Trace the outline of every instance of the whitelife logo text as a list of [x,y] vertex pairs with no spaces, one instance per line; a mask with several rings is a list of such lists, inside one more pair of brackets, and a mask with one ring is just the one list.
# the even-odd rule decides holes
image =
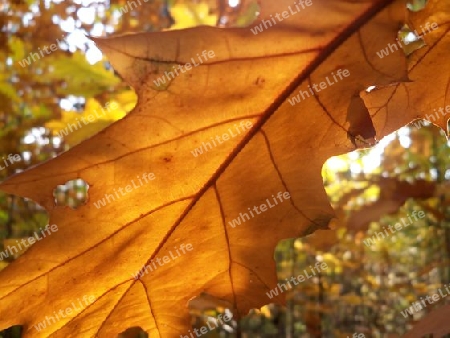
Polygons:
[[[113,189],[116,196],[119,199],[129,193],[134,189],[140,188],[143,184],[139,175],[137,177],[140,184],[138,187],[135,183],[134,180],[131,180],[132,185],[130,184],[128,185],[124,188],[120,187],[118,189],[121,194],[121,196],[119,196],[118,192],[114,189]],[[110,199],[111,198],[113,202],[117,199],[112,194],[108,194],[106,193],[104,198],[101,199],[96,202],[94,202],[94,206],[98,209],[101,207],[106,206],[106,204],[111,202]],[[145,173],[142,178],[147,184],[149,180],[154,180],[155,178],[154,172],[149,174]],[[125,189],[125,193],[124,194],[123,189]]]
[[[387,47],[376,53],[379,58],[383,58],[388,55],[399,50],[399,49],[403,50],[403,48],[402,43],[398,40],[400,39],[396,38],[397,44],[393,43],[389,43]],[[428,21],[425,26],[425,30],[421,25],[420,27],[422,31],[422,35],[418,34],[417,30],[415,30],[412,34],[417,37],[424,36],[434,30],[438,28],[438,24],[433,22],[430,26],[430,24]],[[403,40],[404,44],[407,45],[410,43],[408,40]]]
[[[449,285],[445,285],[436,291],[438,291],[439,292],[432,295],[433,296],[427,295],[424,301],[423,296],[419,298],[422,300],[414,302],[411,306],[403,311],[401,311],[401,313],[406,319],[408,315],[412,316],[414,313],[414,311],[420,311],[433,303],[438,301],[442,298],[443,298],[447,297],[450,293],[450,292],[449,288],[450,284]],[[444,288],[444,286],[447,293],[443,292],[442,288]]]
[[[18,61],[22,68],[23,67],[28,66],[33,62],[40,60],[41,57],[45,57],[41,48],[37,48],[39,49],[39,53],[40,54],[31,52],[27,58],[22,60],[23,61]],[[42,47],[42,48],[48,56],[49,55],[53,52],[57,50],[58,50],[60,44],[61,46],[61,42],[57,38],[56,40],[57,44],[52,44],[48,47],[48,46],[46,46]],[[34,60],[36,56],[37,60]],[[50,51],[49,52],[48,48],[50,49]]]
[[201,57],[197,52],[197,57],[199,62],[201,63],[197,64],[194,58],[191,58],[192,64],[188,62],[188,63],[181,65],[181,64],[175,67],[173,67],[173,71],[175,71],[176,75],[171,71],[166,71],[162,77],[160,77],[153,81],[156,86],[158,87],[162,86],[167,83],[166,82],[166,77],[170,82],[171,78],[174,79],[176,78],[174,77],[179,76],[178,70],[180,70],[183,74],[187,71],[192,69],[192,67],[196,67],[202,64],[207,61],[208,57],[211,58],[215,57],[214,51],[210,50],[210,51],[203,50]]
[[[86,125],[95,121],[97,119],[94,117],[100,118],[108,113],[109,113],[110,109],[117,109],[118,105],[114,102],[110,103],[109,102],[105,104],[106,111],[102,108],[101,107],[102,113],[101,115],[97,114],[97,110],[95,108],[94,113],[95,113],[95,117],[94,114],[90,114],[86,116],[87,121],[86,122],[85,117],[80,117],[80,118],[84,124],[85,125]],[[59,137],[63,138],[69,134],[68,128],[70,131],[70,133],[77,130],[82,127],[81,122],[76,118],[77,123],[71,124],[73,123],[68,123],[66,127],[63,129],[61,129],[58,135]],[[74,130],[71,130],[73,126]]]
[[[439,118],[440,113],[442,116],[443,117],[449,113],[450,113],[450,105],[448,105],[444,107],[439,107],[438,109],[434,109],[434,112],[430,115],[426,114],[425,119],[429,121],[436,122],[437,118],[438,120]],[[424,122],[422,119],[421,121],[411,123],[418,129],[419,129],[424,126]]]
[[[15,163],[13,162],[17,162],[21,161],[21,158],[19,154],[14,154],[16,155],[9,154],[7,157],[7,161],[4,156],[2,158],[3,162],[5,165],[5,167],[0,164],[0,170],[6,169],[9,165]],[[8,162],[9,160],[9,164]]]
[[[39,332],[49,326],[56,323],[67,316],[72,316],[72,311],[74,314],[81,313],[84,308],[92,304],[95,300],[95,296],[88,296],[83,296],[84,305],[79,298],[77,299],[78,303],[77,305],[72,301],[71,306],[64,309],[59,309],[58,314],[54,310],[54,316],[46,316],[45,318],[46,320],[38,323],[37,325],[34,325],[35,329]],[[79,305],[79,308],[76,306]]]
[[[313,275],[309,275],[307,270],[305,269],[303,270],[304,274],[305,275],[301,274],[296,277],[292,276],[292,277],[286,279],[288,285],[287,285],[283,283],[279,283],[277,284],[277,288],[275,288],[266,293],[270,300],[271,299],[279,295],[278,289],[280,290],[280,294],[284,292],[285,291],[292,289],[292,285],[289,283],[291,282],[295,285],[297,285],[302,282],[315,276],[316,276],[316,272],[313,270],[316,269],[317,273],[320,273],[322,269],[323,270],[327,269],[328,267],[326,263],[324,262],[316,262],[315,266],[313,267],[310,265],[309,267],[312,274]],[[320,267],[317,266],[320,264]]]
[[[280,13],[276,13],[275,16],[279,23],[285,19],[286,19],[292,15],[299,13],[301,10],[312,5],[312,0],[299,0],[295,2],[294,1],[294,6],[297,11],[294,11],[291,6],[288,6],[289,13],[287,10],[286,10],[281,13],[281,17],[280,18]],[[263,32],[263,30],[272,27],[272,21],[275,26],[277,23],[273,17],[273,15],[270,15],[271,19],[269,20],[262,20],[262,23],[250,29],[253,34],[256,35]]]
[[[212,143],[213,143],[214,147],[216,147],[221,144],[225,141],[226,141],[241,134],[241,128],[243,133],[244,132],[252,127],[254,125],[249,121],[242,121],[239,126],[236,124],[234,124],[234,128],[238,134],[234,134],[232,129],[230,127],[228,130],[229,134],[225,132],[222,136],[218,135],[214,138],[212,137],[210,138]],[[210,142],[206,141],[208,142],[202,142],[202,146],[197,148],[192,151],[191,152],[194,157],[198,157],[199,155],[203,154],[203,149],[205,153],[210,150],[212,150],[213,147]],[[218,144],[216,144],[215,140],[217,140]]]
[[[267,206],[269,206],[269,208],[272,208],[278,204],[277,197],[281,204],[284,200],[286,200],[290,198],[290,196],[289,192],[278,192],[277,196],[276,198],[273,194],[272,197],[274,205],[273,203],[272,205],[268,198],[266,200],[267,204],[264,203],[258,206],[253,206],[252,210],[248,207],[249,212],[252,217],[251,218],[254,218],[255,216],[252,211],[253,209],[257,215],[258,215],[268,210]],[[235,229],[236,226],[241,224],[241,220],[242,218],[242,222],[246,222],[246,220],[250,220],[250,217],[245,211],[244,213],[240,213],[238,217],[228,222],[231,227]],[[261,212],[258,211],[260,210]]]
[[[407,227],[413,223],[411,219],[411,215],[407,215],[410,222],[406,221],[404,217],[400,219],[401,223],[399,222],[394,225],[389,225],[388,228],[392,234],[402,229],[403,226]],[[383,235],[383,232],[378,232],[370,238],[363,240],[363,243],[367,246],[371,246],[376,243],[377,240],[380,240],[380,236],[383,239],[389,235],[386,228],[384,227],[383,229],[384,233]],[[416,214],[417,213],[419,217],[420,218],[424,218],[426,214],[422,211],[416,212],[418,211],[414,211],[412,212],[412,216],[416,221],[418,220]],[[396,230],[393,229],[394,226]]]
[[[32,245],[37,241],[39,241],[44,238],[48,235],[50,235],[55,232],[59,230],[56,224],[51,225],[51,226],[47,224],[45,228],[40,230],[42,237],[39,236],[39,232],[35,232],[33,237],[30,237],[26,239],[21,239],[21,245],[17,239],[16,241],[16,245],[9,246],[6,250],[0,252],[0,261],[9,257],[9,255],[13,255],[13,249],[15,250],[15,254],[22,252],[23,249],[27,248]],[[44,233],[47,232],[47,235]],[[22,249],[22,245],[24,246]],[[9,249],[9,253],[8,255],[8,251]]]
[[[314,92],[309,84],[308,87],[310,93],[307,91],[300,90],[298,94],[287,101],[293,106],[296,104],[300,103],[302,99],[304,100],[310,97],[310,94],[315,95],[315,91],[317,93],[326,88],[333,85],[344,78],[348,77],[350,74],[349,70],[345,69],[343,70],[339,69],[336,73],[332,72],[331,74],[335,82],[330,81],[327,75],[326,82],[324,80],[318,84],[315,83],[311,86],[314,88]],[[335,77],[338,76],[339,80]]]
[[[170,256],[168,255],[162,257],[162,259],[158,257],[154,259],[151,260],[150,263],[140,270],[131,276],[136,280],[149,272],[148,268],[151,272],[157,269],[158,267],[168,263],[172,260],[174,260],[181,256],[181,254],[178,250],[178,249],[182,251],[183,255],[184,254],[188,253],[184,250],[187,250],[188,252],[193,250],[193,247],[191,243],[186,244],[188,245],[182,244],[181,244],[179,248],[175,247],[174,248],[176,249],[177,257],[173,255],[171,249],[169,252]],[[155,263],[155,259],[158,264],[158,265],[157,267]],[[160,261],[162,260],[163,262]]]

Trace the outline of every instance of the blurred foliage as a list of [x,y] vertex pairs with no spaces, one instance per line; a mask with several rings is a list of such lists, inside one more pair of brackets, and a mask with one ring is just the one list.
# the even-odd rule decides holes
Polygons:
[[[270,305],[264,307],[259,311],[254,310],[241,323],[242,337],[352,337],[355,332],[362,333],[367,337],[400,337],[429,312],[449,302],[446,298],[421,310],[406,318],[401,313],[422,297],[436,293],[437,289],[449,283],[450,225],[450,154],[449,143],[443,132],[434,127],[421,128],[405,127],[384,139],[374,148],[355,152],[332,158],[324,165],[323,172],[324,183],[331,202],[344,221],[333,223],[338,235],[338,242],[325,253],[307,243],[308,237],[281,241],[275,253],[279,282],[283,283],[288,278],[302,274],[317,262],[326,262],[328,268],[318,276],[306,280],[286,292],[287,303],[285,307]],[[384,197],[395,204],[395,210],[388,214],[379,213],[378,218],[363,229],[349,229],[346,221],[354,214],[380,200]],[[425,180],[434,186],[433,195],[406,198],[397,190],[385,185],[379,177],[411,182]],[[375,241],[374,245],[365,245],[364,240],[406,218],[414,212],[424,211],[425,215],[401,230]],[[402,192],[416,194],[415,190],[407,190]],[[398,207],[397,200],[403,201]]]

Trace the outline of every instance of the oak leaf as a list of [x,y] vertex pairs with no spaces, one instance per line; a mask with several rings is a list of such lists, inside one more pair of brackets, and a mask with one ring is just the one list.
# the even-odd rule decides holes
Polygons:
[[[282,302],[284,294],[270,300],[265,296],[277,283],[273,249],[280,239],[300,236],[317,229],[325,229],[334,214],[322,185],[321,168],[326,159],[353,149],[352,140],[368,146],[380,137],[408,122],[412,118],[392,111],[371,116],[373,123],[360,123],[369,117],[347,119],[351,99],[358,96],[375,104],[357,110],[368,115],[380,98],[364,95],[364,89],[371,85],[382,87],[394,84],[401,88],[410,77],[404,56],[399,53],[386,63],[375,54],[394,39],[406,9],[388,0],[350,2],[342,0],[314,0],[313,4],[256,35],[249,29],[221,29],[205,27],[159,33],[146,33],[95,41],[107,55],[114,67],[135,90],[139,98],[137,106],[129,115],[61,156],[6,181],[0,186],[4,191],[35,200],[48,210],[51,224],[57,224],[60,230],[36,244],[1,273],[4,283],[0,284],[0,328],[23,323],[26,337],[111,337],[131,327],[140,326],[153,337],[176,337],[187,334],[190,327],[187,302],[204,292],[233,304],[236,319],[269,302]],[[52,194],[54,186],[80,177],[90,185],[88,203],[75,210],[55,206]],[[33,326],[85,296],[94,297],[95,301],[38,332]],[[156,259],[168,256],[183,244],[191,244],[193,249],[135,280],[132,275]],[[100,208],[94,204],[145,174],[154,173],[155,178]],[[166,86],[157,86],[153,81],[199,57],[203,51],[213,51],[215,56],[167,81]],[[233,227],[230,222],[285,191],[290,195],[275,206]],[[271,20],[271,15],[292,4],[290,0],[272,1],[261,1],[261,20]],[[324,81],[328,76],[332,84],[292,106],[288,100]],[[444,84],[439,80],[435,92],[443,97]],[[348,70],[350,76],[337,79],[338,70]],[[226,134],[229,139],[216,145],[213,140]],[[206,142],[211,144],[200,154],[194,152]],[[425,96],[422,103],[439,102]]]

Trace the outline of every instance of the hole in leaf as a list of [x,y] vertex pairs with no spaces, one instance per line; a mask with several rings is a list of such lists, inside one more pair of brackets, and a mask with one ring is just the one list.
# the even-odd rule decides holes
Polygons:
[[413,12],[417,12],[422,10],[426,7],[428,0],[409,0],[406,6],[409,10]]
[[[418,319],[425,316],[444,304],[415,306],[426,295],[433,296],[449,282],[447,261],[450,254],[447,243],[449,228],[443,225],[448,218],[449,195],[444,193],[448,188],[450,147],[441,130],[419,120],[385,137],[373,148],[330,158],[323,167],[324,186],[338,217],[330,227],[336,229],[337,240],[335,245],[329,246],[326,255],[332,258],[331,266],[321,278],[318,289],[313,292],[322,307],[333,304],[333,316],[329,322],[326,313],[322,318],[330,325],[339,328],[339,333],[364,332],[376,337],[381,332],[401,336],[411,329]],[[299,245],[295,263],[303,258]],[[321,315],[319,311],[312,310],[304,316]],[[310,246],[309,250],[317,253],[319,249]],[[383,307],[383,317],[377,316]],[[412,310],[412,314],[404,309]]]
[[224,336],[228,333],[236,332],[237,327],[237,323],[233,318],[233,314],[230,309],[232,309],[232,304],[223,300],[206,293],[201,293],[200,295],[193,298],[189,301],[188,305],[191,318],[192,329],[186,332],[186,336],[195,335],[194,332],[202,332],[206,336],[210,335],[214,337],[216,332],[218,336]]
[[255,21],[258,16],[260,11],[260,7],[257,1],[229,0],[220,3],[219,8],[219,27],[246,27],[251,25]]
[[348,137],[356,147],[358,142],[362,146],[367,146],[376,142],[376,132],[369,112],[364,102],[361,97],[357,93],[351,98],[347,113],[346,119],[347,125],[347,129]]
[[[435,304],[419,307],[418,303],[428,295],[432,296],[442,290],[444,295],[448,294],[444,287],[450,283],[448,269],[450,229],[448,225],[449,214],[450,144],[441,130],[432,125],[415,126],[414,122],[379,140],[378,146],[330,158],[324,165],[322,172],[325,189],[339,219],[333,219],[328,226],[336,231],[317,230],[312,236],[284,240],[278,243],[275,253],[279,284],[272,290],[272,298],[283,292],[287,300],[286,307],[277,307],[275,311],[252,313],[248,316],[257,328],[270,326],[274,336],[285,336],[286,329],[295,337],[305,336],[324,337],[367,337],[386,336],[401,337],[415,325],[421,325],[419,320],[444,305],[445,300]],[[307,234],[321,226],[311,224],[302,228],[302,234]]]
[[55,201],[55,206],[68,206],[75,209],[84,204],[85,204],[88,199],[88,192],[89,186],[84,180],[80,179],[77,179],[68,181],[63,185],[59,185],[54,189],[53,194]]
[[149,337],[147,333],[139,327],[133,327],[129,328],[118,335],[117,338],[147,338]]
[[[398,38],[402,43],[403,50],[406,56],[410,55],[410,54],[426,45],[425,41],[421,37],[419,32],[411,30],[411,29],[408,25],[404,25],[398,33]],[[428,31],[422,31],[422,34],[426,34]]]
[[16,325],[8,328],[3,331],[0,331],[0,338],[17,338],[22,337],[25,331],[23,328],[23,325]]

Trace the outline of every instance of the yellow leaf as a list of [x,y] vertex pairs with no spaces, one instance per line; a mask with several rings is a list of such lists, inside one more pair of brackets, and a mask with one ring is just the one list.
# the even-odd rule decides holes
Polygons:
[[108,126],[112,123],[122,118],[126,115],[127,109],[131,108],[135,105],[136,99],[136,95],[131,91],[126,91],[120,94],[113,100],[107,103],[104,108],[96,99],[88,99],[84,110],[81,114],[73,111],[66,112],[62,112],[62,116],[61,120],[52,120],[46,123],[46,127],[52,130],[61,137],[71,146],[75,145],[88,138],[94,135]]
[[193,27],[201,25],[206,25],[215,26],[216,24],[217,16],[209,14],[209,9],[208,5],[204,3],[195,4],[179,3],[175,3],[171,8],[171,13],[175,20],[175,24],[170,27],[170,29],[179,29]]

